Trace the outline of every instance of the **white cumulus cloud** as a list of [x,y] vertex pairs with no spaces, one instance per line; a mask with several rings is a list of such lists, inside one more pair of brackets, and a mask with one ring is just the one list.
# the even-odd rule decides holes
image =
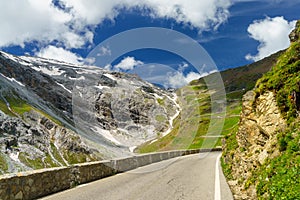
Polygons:
[[179,23],[187,24],[200,30],[200,31],[212,28],[216,29],[219,25],[226,21],[229,15],[228,9],[231,4],[229,0],[211,0],[207,1],[191,0],[174,0],[170,1],[154,0],[146,0],[142,1],[138,1],[138,5],[148,7],[153,11],[149,14],[156,19],[157,17],[164,18],[171,18],[175,20]]
[[80,32],[88,32],[84,34],[80,34],[75,30],[71,28],[69,24],[73,21],[73,16],[69,13],[54,6],[51,0],[27,0],[29,1],[21,0],[19,1],[15,0],[10,1],[0,1],[0,6],[1,10],[0,15],[0,25],[1,29],[0,34],[0,47],[15,45],[24,46],[26,42],[30,42],[35,41],[47,44],[54,41],[57,41],[64,44],[68,48],[76,48],[80,47],[85,43],[90,40],[89,31],[83,30]]
[[66,6],[71,9],[72,14],[77,17],[77,24],[80,28],[84,23],[93,24],[99,24],[105,19],[109,19],[113,20],[119,13],[120,8],[130,9],[133,8],[147,9],[147,12],[143,13],[155,18],[168,18],[173,19],[179,23],[187,24],[200,30],[208,29],[212,27],[215,28],[228,19],[229,13],[228,9],[231,4],[231,0],[211,0],[207,1],[191,0],[174,0],[170,1],[158,0],[86,0],[61,0]]
[[289,22],[282,17],[278,17],[272,18],[268,17],[262,20],[258,20],[249,25],[248,30],[250,37],[260,42],[257,51],[258,51],[257,55],[249,55],[251,54],[246,55],[246,59],[249,60],[257,61],[274,53],[280,50],[284,49],[288,47],[290,43],[288,35],[295,27],[296,21]]
[[199,31],[215,29],[221,24],[226,21],[229,15],[228,9],[231,5],[231,0],[211,0],[207,1],[197,0],[174,0],[170,1],[162,0],[59,0],[55,2],[51,0],[11,0],[7,1],[0,1],[0,25],[1,29],[0,34],[0,48],[14,45],[24,47],[27,43],[36,42],[38,48],[44,48],[49,45],[58,46],[68,51],[72,49],[77,49],[92,45],[96,27],[106,19],[113,21],[118,16],[121,9],[124,10],[138,9],[140,15],[147,16],[154,18],[172,19],[179,23],[198,30]]
[[99,54],[98,52],[97,56],[102,56],[111,55],[111,49],[110,51],[109,47],[107,47],[101,46],[99,50]]
[[125,57],[124,59],[119,62],[121,63],[117,63],[119,64],[113,66],[112,70],[118,71],[123,70],[123,71],[132,70],[134,69],[134,67],[144,64],[142,61],[137,60],[136,61],[134,57]]
[[192,72],[191,72],[186,75],[185,75],[181,72],[178,71],[174,73],[169,73],[167,77],[167,81],[164,86],[167,88],[178,88],[182,87],[186,85],[193,80],[199,79],[203,76],[198,73]]
[[12,0],[10,1],[0,1],[1,12],[0,13],[0,25],[1,29],[0,36],[0,47],[12,45],[24,45],[25,42],[37,41],[47,43],[54,41],[62,42],[68,48],[81,48],[86,42],[91,42],[93,38],[93,34],[88,27],[94,27],[99,24],[105,19],[114,20],[118,15],[121,8],[129,9],[134,8],[140,8],[142,13],[145,7],[149,10],[142,15],[149,15],[155,18],[170,18],[175,20],[179,23],[187,24],[200,30],[208,29],[212,27],[216,27],[227,19],[229,13],[228,9],[230,5],[230,0],[212,0],[208,1],[190,0],[175,0],[171,1],[151,0],[78,0],[60,0],[59,3],[67,9],[60,9],[53,4],[51,0],[27,0],[29,1],[21,0],[20,1]]
[[39,57],[54,59],[61,61],[63,61],[69,63],[78,64],[82,64],[83,58],[70,51],[64,49],[60,47],[51,46],[51,45],[44,48],[42,49],[38,52],[35,55]]
[[192,81],[209,75],[210,74],[217,72],[217,70],[213,70],[209,72],[195,72],[183,73],[185,72],[178,70],[180,71],[173,72],[169,72],[167,75],[166,80],[163,85],[164,85],[165,88],[179,88],[184,86],[188,84]]

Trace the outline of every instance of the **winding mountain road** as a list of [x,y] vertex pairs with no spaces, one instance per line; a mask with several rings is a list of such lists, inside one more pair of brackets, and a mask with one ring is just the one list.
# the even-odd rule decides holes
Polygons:
[[65,191],[41,199],[44,200],[66,200],[70,199],[75,200],[222,200],[228,200],[233,199],[229,188],[226,182],[220,166],[219,160],[222,152],[211,152],[209,153],[203,153],[175,158],[146,166],[130,171],[87,184],[81,185],[75,188]]

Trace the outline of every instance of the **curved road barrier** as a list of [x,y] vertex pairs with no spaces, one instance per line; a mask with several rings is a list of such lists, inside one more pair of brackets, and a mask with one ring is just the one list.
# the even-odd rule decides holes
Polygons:
[[130,157],[116,159],[105,161],[101,161],[85,163],[64,167],[50,168],[30,171],[11,174],[0,176],[0,199],[3,200],[34,199],[74,187],[80,184],[86,183],[127,171],[132,170],[147,165],[169,159],[181,156],[204,152],[217,151],[222,151],[221,147],[212,149],[179,150],[146,154],[141,154]]

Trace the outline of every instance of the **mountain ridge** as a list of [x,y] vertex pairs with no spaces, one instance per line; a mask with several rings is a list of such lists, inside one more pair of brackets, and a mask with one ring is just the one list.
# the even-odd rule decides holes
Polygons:
[[134,146],[156,137],[158,133],[165,133],[172,125],[173,116],[178,115],[179,108],[176,102],[176,96],[169,92],[156,87],[141,80],[138,76],[115,72],[111,72],[90,66],[80,66],[53,60],[23,56],[17,57],[0,51],[0,91],[1,127],[0,132],[2,141],[0,155],[3,166],[2,173],[19,171],[23,169],[59,166],[75,163],[130,155]]

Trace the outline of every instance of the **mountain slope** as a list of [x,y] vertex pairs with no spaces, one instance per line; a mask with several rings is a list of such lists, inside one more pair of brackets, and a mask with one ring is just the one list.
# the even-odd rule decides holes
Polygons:
[[299,199],[300,193],[300,128],[299,124],[300,120],[300,72],[300,21],[298,21],[295,30],[290,34],[291,42],[291,46],[279,57],[275,66],[258,81],[254,89],[243,96],[243,107],[238,130],[227,137],[222,160],[223,168],[234,194],[236,199]]
[[[203,78],[192,81],[190,84],[177,90],[178,101],[182,109],[181,114],[175,119],[174,128],[168,135],[142,145],[136,150],[141,153],[177,149],[179,148],[184,149],[188,148],[193,149],[202,147],[204,140],[210,139],[206,135],[210,123],[211,117],[219,117],[217,116],[211,116],[211,101],[210,96],[212,93],[208,90]],[[239,115],[241,108],[242,95],[247,91],[252,89],[258,79],[262,77],[262,75],[270,70],[275,64],[282,51],[281,51],[255,63],[240,67],[227,70],[220,72],[225,86],[227,102],[225,121],[222,131],[222,135],[224,136],[236,129],[239,121]],[[221,146],[221,135],[216,144],[217,146]],[[215,74],[210,74],[206,78],[211,78]],[[211,142],[215,143],[215,138],[211,138]]]
[[179,108],[176,102],[176,95],[160,89],[142,80],[137,76],[114,72],[109,72],[96,67],[84,66],[78,66],[53,60],[23,56],[17,57],[0,51],[0,151],[1,169],[0,173],[13,172],[22,170],[57,166],[121,156],[130,155],[134,147],[157,137],[157,134],[164,134],[172,127],[173,120],[179,113]]

